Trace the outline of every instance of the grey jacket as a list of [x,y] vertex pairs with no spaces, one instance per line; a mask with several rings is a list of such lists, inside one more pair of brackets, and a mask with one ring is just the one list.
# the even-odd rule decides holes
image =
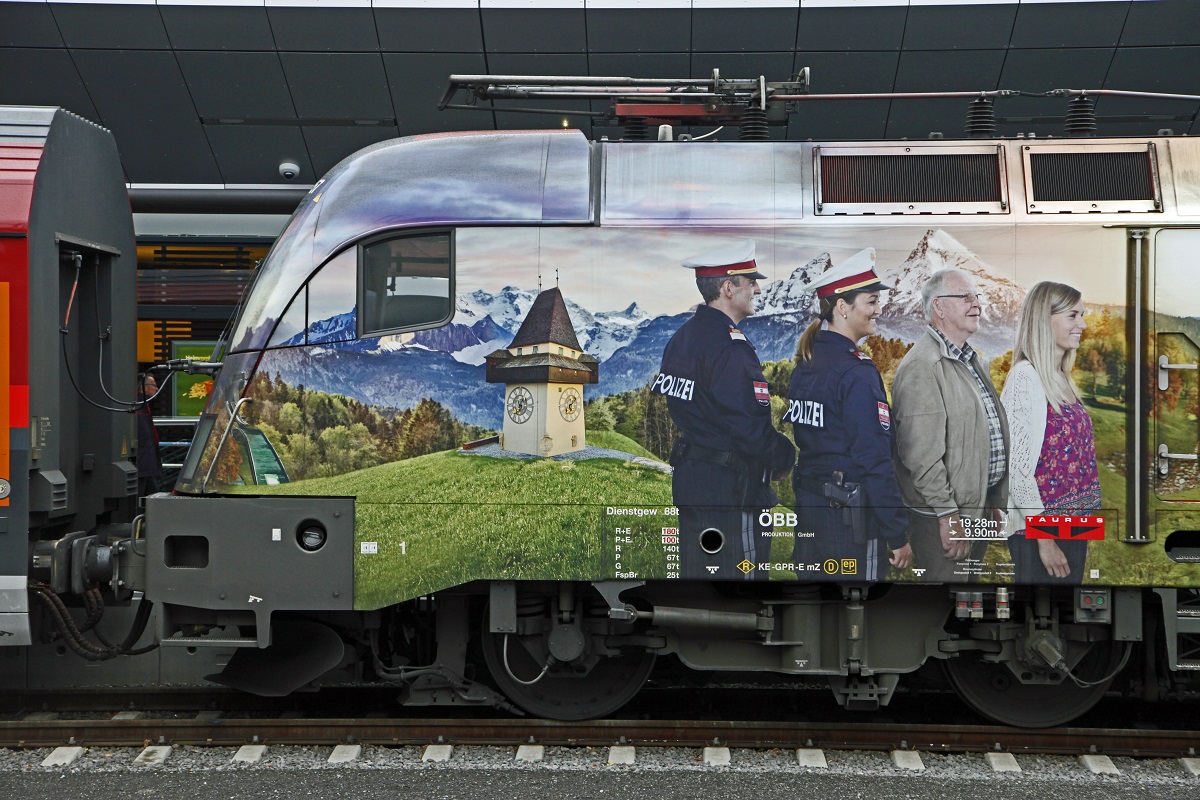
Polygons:
[[[1008,509],[1008,474],[988,492],[987,479],[990,446],[987,415],[976,382],[967,366],[951,356],[941,338],[928,329],[903,359],[894,379],[892,390],[897,453],[896,470],[901,493],[907,505],[919,514],[941,517],[957,512],[967,517],[981,518],[987,508]],[[1006,452],[1011,448],[1006,414],[990,378],[988,362],[977,353],[976,366],[999,411]]]

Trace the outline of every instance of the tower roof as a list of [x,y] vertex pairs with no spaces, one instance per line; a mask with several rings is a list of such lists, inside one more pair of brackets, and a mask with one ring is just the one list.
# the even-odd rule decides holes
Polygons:
[[582,347],[579,343],[560,290],[556,287],[543,291],[538,295],[509,347],[524,346],[550,342],[581,351]]

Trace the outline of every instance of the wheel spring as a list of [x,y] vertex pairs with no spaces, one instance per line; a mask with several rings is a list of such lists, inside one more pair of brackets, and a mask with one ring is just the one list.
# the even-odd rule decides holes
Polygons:
[[534,596],[532,597],[518,597],[517,604],[517,616],[523,618],[537,618],[549,616],[549,600],[545,597]]

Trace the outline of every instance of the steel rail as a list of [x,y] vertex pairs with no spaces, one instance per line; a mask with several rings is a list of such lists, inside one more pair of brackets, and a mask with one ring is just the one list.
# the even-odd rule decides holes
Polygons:
[[752,748],[817,747],[834,750],[910,750],[945,753],[998,751],[1066,755],[1094,753],[1138,757],[1182,757],[1200,747],[1200,731],[1069,728],[1033,730],[986,726],[954,726],[857,723],[607,720],[580,722],[503,719],[240,719],[211,719],[181,719],[0,721],[0,746],[26,748],[68,745],[105,746],[135,746],[149,744],[236,746],[248,743],[283,745],[330,745],[352,743],[397,746],[435,743],[513,746],[528,743],[563,746],[605,746],[614,745],[693,747],[719,745]]

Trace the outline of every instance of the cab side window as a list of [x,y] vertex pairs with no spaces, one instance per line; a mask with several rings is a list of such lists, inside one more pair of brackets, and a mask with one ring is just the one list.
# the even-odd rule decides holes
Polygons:
[[313,275],[297,294],[277,326],[268,345],[269,348],[347,341],[352,341],[356,336],[357,315],[355,304],[356,267],[356,250],[352,248],[335,256]]
[[448,231],[433,234],[413,235],[380,240],[364,245],[361,249],[362,278],[360,304],[362,337],[390,331],[433,327],[447,322],[453,314],[452,293],[452,241]]

